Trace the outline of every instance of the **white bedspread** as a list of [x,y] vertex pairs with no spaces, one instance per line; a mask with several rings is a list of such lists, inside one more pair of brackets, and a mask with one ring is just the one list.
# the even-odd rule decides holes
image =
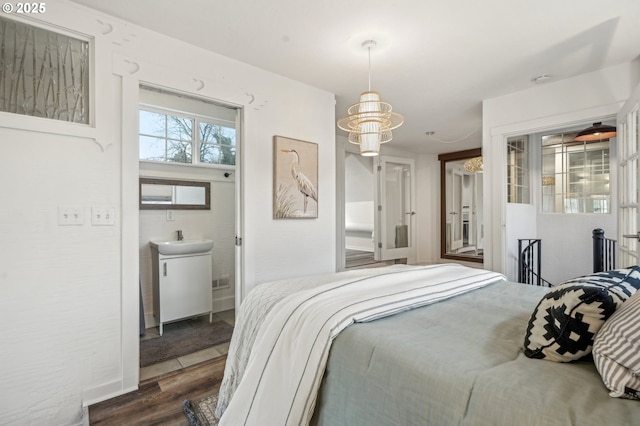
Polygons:
[[[220,397],[226,401],[232,396],[225,412],[226,402],[218,406],[219,414],[224,412],[219,425],[306,425],[310,421],[332,341],[339,332],[352,323],[369,321],[448,298],[505,279],[502,275],[493,272],[451,264],[446,265],[393,267],[326,275],[300,282],[289,280],[273,287],[277,294],[266,308],[258,309],[257,320],[251,321],[258,332],[245,329],[239,333],[256,340],[251,346],[235,335],[230,347],[227,367]],[[282,293],[290,291],[293,286],[297,291],[285,297]],[[229,372],[233,377],[232,384],[226,379]],[[246,370],[242,365],[247,357]]]

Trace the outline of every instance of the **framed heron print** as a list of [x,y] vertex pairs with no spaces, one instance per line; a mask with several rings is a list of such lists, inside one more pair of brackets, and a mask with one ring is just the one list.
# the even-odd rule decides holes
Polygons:
[[318,144],[274,135],[274,152],[273,217],[277,219],[318,218]]

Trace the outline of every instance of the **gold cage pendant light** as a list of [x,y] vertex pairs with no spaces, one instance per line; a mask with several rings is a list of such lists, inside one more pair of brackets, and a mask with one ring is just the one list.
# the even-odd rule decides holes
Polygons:
[[392,106],[388,103],[381,100],[379,92],[371,91],[371,50],[377,43],[373,40],[367,40],[362,43],[363,47],[368,49],[369,61],[369,74],[368,91],[362,93],[358,103],[350,106],[347,111],[347,115],[341,118],[337,122],[338,127],[343,130],[349,132],[348,141],[359,145],[361,156],[375,156],[379,154],[381,144],[392,141],[392,130],[401,126],[405,120],[401,115],[392,111]]

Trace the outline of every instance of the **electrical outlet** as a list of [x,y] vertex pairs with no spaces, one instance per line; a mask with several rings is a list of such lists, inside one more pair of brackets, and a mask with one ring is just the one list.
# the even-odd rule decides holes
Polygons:
[[174,210],[166,210],[166,221],[174,221],[175,219]]
[[58,225],[62,226],[75,225],[81,225],[84,223],[83,210],[83,206],[58,206]]
[[91,222],[93,226],[111,226],[115,224],[115,208],[112,206],[93,206],[91,210]]

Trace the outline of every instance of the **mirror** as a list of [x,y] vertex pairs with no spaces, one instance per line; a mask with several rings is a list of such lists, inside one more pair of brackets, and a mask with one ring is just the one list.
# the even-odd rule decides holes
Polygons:
[[205,182],[177,180],[153,178],[139,178],[139,192],[140,196],[139,207],[141,209],[171,210],[178,209],[197,209],[210,210],[210,182]]
[[482,188],[483,182],[481,148],[438,155],[438,158],[441,162],[441,258],[483,263],[483,238],[484,232],[482,212]]

